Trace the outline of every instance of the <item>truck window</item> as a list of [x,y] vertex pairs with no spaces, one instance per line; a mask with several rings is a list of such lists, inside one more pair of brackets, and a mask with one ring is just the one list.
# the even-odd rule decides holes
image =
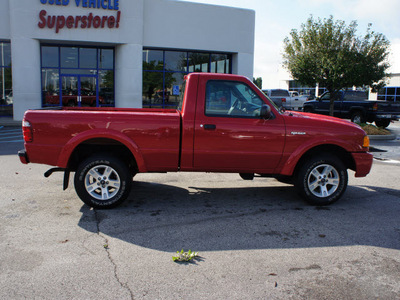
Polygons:
[[264,102],[249,86],[243,83],[230,81],[211,80],[207,82],[206,90],[205,115],[209,116],[236,117],[248,117],[253,118],[259,116],[260,108]]
[[344,100],[351,101],[362,101],[368,99],[368,93],[364,91],[346,91],[345,93]]
[[287,90],[277,89],[275,90],[271,90],[271,97],[290,97],[289,92]]

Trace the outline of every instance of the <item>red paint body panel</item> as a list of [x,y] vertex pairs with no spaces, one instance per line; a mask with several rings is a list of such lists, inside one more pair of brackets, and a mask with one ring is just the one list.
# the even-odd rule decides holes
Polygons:
[[369,174],[373,160],[373,155],[369,153],[352,153],[353,158],[356,164],[356,170],[355,177],[364,177],[368,174]]
[[33,142],[24,144],[31,162],[47,164],[62,167],[67,167],[69,158],[74,149],[81,143],[89,140],[102,138],[114,140],[126,146],[135,156],[140,171],[177,171],[179,158],[180,124],[180,116],[177,110],[149,110],[127,109],[106,109],[96,110],[75,108],[73,109],[51,110],[36,110],[27,112],[24,118],[32,124],[33,132]]
[[[292,175],[297,163],[306,152],[321,145],[334,145],[351,154],[356,170],[356,176],[365,176],[371,168],[372,158],[362,146],[365,133],[361,128],[347,121],[320,115],[291,112],[281,113],[251,81],[242,76],[222,74],[194,73],[187,76],[183,105],[180,110],[133,109],[111,108],[65,108],[58,110],[33,110],[25,112],[25,120],[31,124],[34,141],[25,143],[26,155],[29,162],[46,164],[66,168],[73,152],[80,144],[107,138],[125,146],[134,156],[140,172],[190,171],[231,172]],[[225,116],[206,116],[205,111],[206,87],[209,80],[217,80],[244,83],[263,101],[271,107],[272,117],[267,120],[255,117],[246,118]],[[206,125],[212,125],[212,130],[207,129]]]
[[[205,115],[206,84],[210,79],[215,80],[233,80],[228,76],[214,76],[200,77],[198,83],[199,84],[197,98],[195,127],[194,152],[194,162],[193,166],[194,170],[199,171],[230,172],[253,173],[272,173],[280,161],[283,151],[285,143],[285,125],[282,117],[277,112],[274,119],[268,120],[257,118],[219,117]],[[205,130],[204,124],[212,124],[216,126],[216,130]],[[248,80],[239,76],[236,81],[249,85]],[[260,92],[259,97],[264,97]]]

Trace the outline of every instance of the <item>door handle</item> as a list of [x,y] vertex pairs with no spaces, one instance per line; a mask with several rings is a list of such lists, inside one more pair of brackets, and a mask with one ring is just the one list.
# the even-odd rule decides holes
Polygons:
[[203,124],[205,125],[200,125],[200,127],[202,127],[206,130],[214,130],[216,129],[216,125],[214,124]]

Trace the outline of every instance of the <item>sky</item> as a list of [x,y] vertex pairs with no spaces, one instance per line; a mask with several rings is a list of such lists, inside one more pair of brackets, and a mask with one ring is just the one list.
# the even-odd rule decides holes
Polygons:
[[301,26],[311,15],[316,19],[328,18],[332,15],[335,20],[344,20],[348,26],[354,19],[358,24],[357,35],[362,36],[366,33],[367,25],[371,22],[373,31],[384,34],[391,44],[389,61],[391,65],[389,73],[400,73],[400,0],[394,0],[296,0],[190,0],[190,2],[236,7],[254,10],[256,12],[255,33],[254,77],[261,77],[263,81],[263,88],[284,88],[283,79],[288,79],[288,74],[282,67],[283,40],[288,37],[292,29],[300,30]]

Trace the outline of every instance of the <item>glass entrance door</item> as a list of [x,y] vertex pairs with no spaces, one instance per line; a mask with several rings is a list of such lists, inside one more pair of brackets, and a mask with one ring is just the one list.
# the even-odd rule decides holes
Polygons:
[[61,75],[61,102],[62,106],[90,106],[94,107],[100,105],[101,101],[98,96],[97,79],[95,75],[91,76],[85,75]]

